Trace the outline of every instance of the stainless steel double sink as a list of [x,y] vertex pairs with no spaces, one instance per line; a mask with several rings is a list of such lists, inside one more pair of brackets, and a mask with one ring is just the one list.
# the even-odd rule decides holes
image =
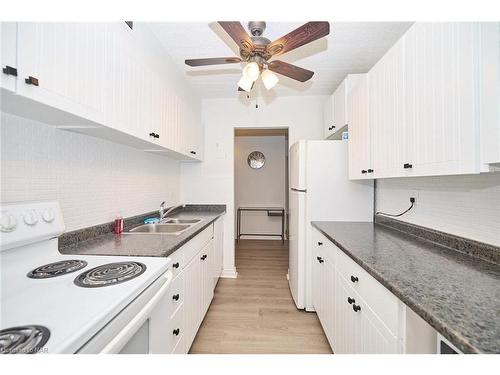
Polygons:
[[194,225],[203,220],[201,219],[186,219],[172,218],[168,218],[163,221],[156,224],[144,224],[133,228],[127,232],[123,232],[126,234],[151,234],[174,235],[178,235],[187,230]]

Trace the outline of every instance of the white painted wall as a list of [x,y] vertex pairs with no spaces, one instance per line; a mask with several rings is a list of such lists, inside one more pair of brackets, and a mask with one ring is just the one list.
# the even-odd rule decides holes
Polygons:
[[180,171],[179,162],[163,156],[151,154],[96,138],[56,129],[49,125],[3,113],[1,113],[1,202],[8,202],[32,200],[58,200],[61,204],[67,231],[78,229],[114,220],[117,212],[126,217],[158,209],[161,201],[176,203],[179,201],[179,175]]
[[416,205],[411,211],[398,219],[400,220],[498,246],[500,246],[500,173],[486,173],[488,174],[456,176],[385,179],[377,180],[376,191],[376,210],[391,213],[401,212],[409,206],[409,196],[416,196]]
[[[281,207],[286,208],[286,151],[285,136],[236,136],[235,141],[234,153],[235,163],[235,216],[237,208],[241,206],[258,207]],[[267,212],[242,212],[241,233],[281,233],[281,217],[267,216]],[[253,151],[262,151],[267,160],[261,169],[251,169],[247,163],[247,156]],[[279,237],[254,236],[250,238],[246,236],[242,238],[279,239]]]
[[269,102],[260,99],[259,108],[255,108],[254,102],[247,103],[236,98],[232,99],[210,99],[202,100],[202,118],[205,128],[205,146],[204,162],[200,164],[182,164],[181,169],[181,201],[188,203],[218,203],[227,205],[227,216],[225,220],[224,237],[224,269],[223,276],[233,277],[237,274],[234,264],[234,171],[234,127],[263,127],[280,127],[289,128],[289,145],[300,139],[323,139],[323,103],[327,97],[321,96],[302,96],[298,97],[278,97]]

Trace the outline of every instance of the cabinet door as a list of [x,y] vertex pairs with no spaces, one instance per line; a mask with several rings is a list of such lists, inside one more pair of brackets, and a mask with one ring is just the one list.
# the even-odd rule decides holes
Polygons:
[[184,271],[184,283],[185,297],[184,302],[185,324],[185,336],[186,352],[188,352],[195,337],[200,324],[201,310],[201,262],[199,256],[195,256],[187,266]]
[[402,176],[403,172],[402,166],[405,161],[406,132],[405,119],[404,72],[404,40],[400,39],[369,72],[369,82],[370,91],[369,100],[369,109],[371,160],[371,167],[374,171],[374,176],[378,178]]
[[214,255],[215,261],[214,260],[213,282],[215,287],[217,283],[222,272],[223,258],[223,220],[224,219],[220,218],[215,221],[214,226]]
[[338,87],[333,94],[333,126],[336,126],[333,130],[334,132],[342,127],[347,124],[346,113],[346,90],[347,80],[345,79]]
[[348,99],[349,131],[348,151],[349,157],[349,179],[358,179],[373,178],[371,163],[370,138],[370,127],[368,113],[368,83],[367,74],[361,76],[350,90]]
[[322,248],[317,246],[316,240],[314,241],[311,252],[312,256],[312,284],[313,288],[312,292],[313,296],[313,305],[318,317],[321,321],[323,317],[322,284],[322,272],[324,267],[321,261],[323,259]]
[[201,307],[200,314],[200,324],[203,319],[208,309],[213,298],[214,289],[213,286],[213,273],[212,273],[214,257],[214,242],[212,238],[204,248],[201,253],[200,259],[201,263],[201,280],[200,287],[201,291],[200,300]]
[[481,93],[480,109],[481,115],[481,154],[483,163],[491,164],[500,163],[500,112],[498,108],[500,100],[500,22],[485,22],[480,24],[480,51]]
[[329,257],[325,262],[323,270],[322,279],[323,288],[322,292],[324,296],[323,299],[323,310],[325,318],[323,324],[324,330],[330,344],[333,349],[335,337],[335,322],[336,318],[335,313],[335,268]]
[[15,92],[17,77],[13,69],[17,69],[17,60],[16,56],[17,46],[16,47],[17,39],[17,24],[14,22],[0,22],[0,55],[2,72],[0,72],[0,87],[11,92]]
[[333,109],[334,111],[333,102],[333,95],[327,97],[324,104],[323,111],[324,136],[325,140],[326,139],[334,133],[334,122]]
[[357,327],[354,323],[355,316],[352,308],[352,304],[348,302],[348,298],[355,298],[355,296],[349,288],[341,276],[337,273],[335,277],[335,296],[336,300],[335,305],[335,317],[336,317],[334,325],[335,331],[335,340],[333,349],[336,354],[356,354],[356,347]]
[[[18,27],[17,60],[18,76],[17,93],[29,98],[98,123],[104,123],[104,100],[106,95],[104,69],[107,53],[104,40],[106,33],[106,24],[100,23],[33,23],[19,22]],[[26,83],[27,78],[31,84]]]
[[395,354],[399,353],[398,343],[398,339],[386,328],[382,322],[370,308],[361,300],[355,302],[362,308],[357,312],[353,311],[355,324],[358,326],[359,332],[357,336],[355,353],[360,354]]
[[111,23],[107,25],[106,44],[107,58],[106,73],[106,98],[105,96],[107,124],[113,128],[155,144],[161,143],[162,138],[156,138],[150,133],[158,133],[157,123],[153,123],[152,115],[154,106],[152,102],[153,94],[157,94],[156,87],[153,87],[153,73],[142,58],[140,49],[137,40],[133,37],[132,32],[124,23]]
[[400,169],[407,163],[413,168],[405,168],[408,176],[418,176],[476,173],[478,169],[477,150],[476,146],[478,134],[477,89],[478,83],[475,60],[477,53],[477,25],[473,23],[416,23],[406,35],[406,78],[409,83],[406,89],[414,102],[407,116],[413,117],[413,128],[409,133],[408,143],[414,143]]

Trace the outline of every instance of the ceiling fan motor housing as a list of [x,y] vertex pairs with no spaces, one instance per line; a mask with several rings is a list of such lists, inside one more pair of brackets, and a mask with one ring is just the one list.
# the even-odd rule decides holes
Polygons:
[[266,27],[266,22],[262,21],[250,21],[248,24],[248,28],[252,36],[260,36],[263,34]]

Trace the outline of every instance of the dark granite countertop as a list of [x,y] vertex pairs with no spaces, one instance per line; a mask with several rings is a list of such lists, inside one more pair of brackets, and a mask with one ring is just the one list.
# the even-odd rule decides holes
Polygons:
[[465,353],[500,353],[500,266],[471,256],[415,236],[409,235],[384,225],[367,222],[312,222],[313,226],[321,232],[357,263],[458,348]]
[[[126,234],[116,235],[113,233],[107,233],[81,240],[82,232],[77,231],[67,234],[63,241],[63,246],[60,245],[59,251],[64,254],[99,255],[130,256],[138,256],[167,257],[198,234],[226,212],[225,205],[219,205],[203,206],[188,206],[184,209],[176,210],[168,218],[180,218],[185,219],[198,218],[203,220],[179,235],[139,234]],[[141,225],[137,222],[133,225],[126,223],[126,227]],[[143,215],[135,218],[141,218],[149,215]]]

